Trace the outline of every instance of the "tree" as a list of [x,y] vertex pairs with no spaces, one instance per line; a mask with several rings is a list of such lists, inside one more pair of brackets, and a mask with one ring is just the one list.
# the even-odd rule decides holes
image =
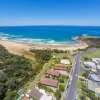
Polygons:
[[5,96],[6,90],[7,90],[5,85],[1,84],[0,85],[0,100],[4,100],[3,99]]
[[60,100],[61,96],[61,94],[59,90],[56,90],[55,94],[56,100]]
[[65,85],[64,84],[60,84],[59,87],[59,89],[62,93],[65,89]]
[[34,49],[30,51],[33,53],[35,53],[36,60],[40,63],[44,63],[48,61],[48,59],[49,61],[51,57],[53,52],[52,51],[48,49],[49,50],[34,50]]
[[15,100],[13,99],[9,99],[16,96],[15,95],[14,91],[15,91],[21,87],[29,80],[34,77],[35,77],[36,74],[33,74],[37,71],[33,69],[32,62],[30,60],[23,57],[22,56],[14,55],[8,52],[4,47],[0,45],[0,62],[3,62],[1,63],[0,64],[0,100],[3,100],[1,99],[5,98],[5,100]]
[[90,59],[88,57],[84,57],[84,60],[87,61]]
[[5,82],[7,79],[7,77],[5,73],[1,70],[0,71],[0,82]]
[[2,100],[16,100],[16,91],[13,91],[9,90],[6,94],[6,97]]
[[17,88],[15,87],[18,87],[18,85],[16,81],[17,80],[9,80],[7,85],[9,89],[13,90]]

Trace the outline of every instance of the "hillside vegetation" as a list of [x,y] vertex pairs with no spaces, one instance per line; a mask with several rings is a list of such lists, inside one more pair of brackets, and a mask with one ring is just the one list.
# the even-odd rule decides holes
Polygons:
[[34,61],[31,55],[31,59],[27,59],[28,57],[21,56],[12,54],[7,51],[4,47],[0,45],[0,100],[16,100],[17,96],[17,93],[19,89],[22,89],[25,84],[30,81],[34,80],[35,76],[39,73],[45,63],[51,58],[52,54],[50,50],[32,50],[31,52],[33,56],[34,54],[35,59]]
[[17,91],[17,90],[23,86],[28,80],[36,74],[35,69],[32,68],[32,64],[31,61],[21,56],[14,55],[8,52],[4,47],[0,45],[0,100],[15,100],[16,98],[15,99]]

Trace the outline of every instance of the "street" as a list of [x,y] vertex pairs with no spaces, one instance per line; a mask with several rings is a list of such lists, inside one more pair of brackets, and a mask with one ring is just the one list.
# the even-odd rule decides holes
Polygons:
[[69,77],[71,77],[70,81],[70,85],[68,89],[67,88],[66,98],[64,99],[69,100],[75,100],[76,95],[77,85],[78,76],[80,69],[80,59],[81,53],[78,53],[75,57],[75,62],[76,62],[74,66],[73,67],[73,71],[71,76]]

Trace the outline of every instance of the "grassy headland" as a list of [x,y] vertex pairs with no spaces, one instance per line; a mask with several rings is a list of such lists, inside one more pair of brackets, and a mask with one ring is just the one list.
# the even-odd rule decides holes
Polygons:
[[100,47],[100,37],[90,36],[87,36],[83,37],[79,37],[79,40],[86,42],[90,47]]

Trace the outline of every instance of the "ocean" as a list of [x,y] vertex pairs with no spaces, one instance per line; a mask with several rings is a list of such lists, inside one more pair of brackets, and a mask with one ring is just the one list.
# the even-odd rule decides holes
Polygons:
[[16,26],[10,27],[10,26],[8,27],[0,27],[0,38],[6,39],[10,39],[16,41],[23,41],[31,43],[51,43],[49,44],[58,43],[75,43],[74,39],[73,41],[74,37],[81,36],[96,36],[100,37],[100,27],[92,26]]

